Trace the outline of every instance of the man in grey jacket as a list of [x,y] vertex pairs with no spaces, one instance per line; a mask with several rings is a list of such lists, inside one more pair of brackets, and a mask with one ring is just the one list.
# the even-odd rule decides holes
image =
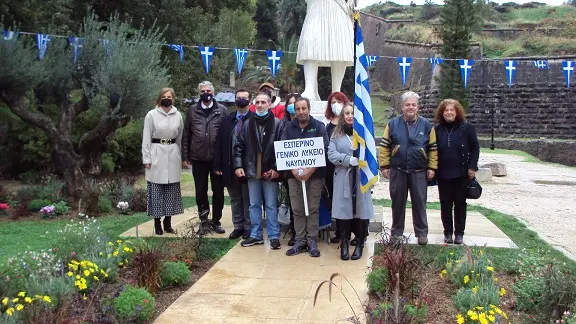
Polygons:
[[[224,105],[217,103],[214,97],[214,86],[208,81],[203,81],[198,86],[200,101],[191,105],[187,111],[182,141],[182,151],[183,167],[192,167],[196,196],[196,202],[201,222],[199,234],[205,234],[211,229],[220,234],[226,233],[220,224],[224,202],[224,187],[222,181],[222,176],[215,173],[213,159],[216,140],[220,124],[227,114],[227,109]],[[212,220],[208,220],[210,209],[208,197],[208,176],[210,180],[213,193]]]

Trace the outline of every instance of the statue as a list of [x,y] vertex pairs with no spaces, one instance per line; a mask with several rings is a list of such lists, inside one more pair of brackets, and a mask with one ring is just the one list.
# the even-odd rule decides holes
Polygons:
[[317,75],[319,66],[331,66],[331,81],[332,93],[340,90],[346,67],[354,64],[354,37],[352,13],[357,0],[306,0],[307,10],[299,42],[296,63],[304,66],[305,88],[302,96],[312,100],[319,100]]

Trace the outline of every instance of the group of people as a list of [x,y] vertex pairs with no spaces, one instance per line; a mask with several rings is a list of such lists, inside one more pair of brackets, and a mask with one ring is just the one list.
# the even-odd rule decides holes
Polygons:
[[[281,249],[278,215],[278,195],[281,185],[287,190],[290,209],[290,227],[291,237],[286,255],[291,256],[307,251],[310,256],[318,258],[319,214],[320,206],[326,206],[336,223],[336,236],[330,241],[340,244],[341,260],[361,259],[370,220],[374,214],[371,192],[360,191],[359,160],[354,156],[353,143],[354,107],[342,92],[332,93],[328,99],[324,122],[311,117],[310,100],[296,93],[288,94],[282,105],[271,83],[263,83],[254,97],[245,89],[237,89],[235,96],[236,112],[228,113],[227,108],[214,100],[214,86],[206,80],[198,85],[201,100],[189,106],[184,119],[173,104],[176,97],[171,87],[162,89],[152,110],[145,117],[142,150],[148,188],[148,214],[154,218],[156,234],[172,233],[171,216],[183,213],[180,184],[182,166],[192,168],[200,223],[199,235],[213,231],[219,234],[226,233],[220,223],[224,206],[224,187],[229,191],[234,229],[228,237],[235,239],[242,237],[241,246],[246,247],[264,244],[262,224],[264,207],[266,222],[266,232],[273,250]],[[385,178],[389,178],[393,214],[392,235],[403,237],[407,193],[411,195],[415,234],[419,244],[427,244],[426,196],[428,181],[438,179],[445,243],[462,244],[466,217],[466,185],[477,169],[479,146],[473,126],[465,121],[464,111],[457,101],[448,99],[441,102],[436,112],[436,127],[418,114],[418,94],[408,91],[402,98],[402,114],[390,121],[385,130],[379,149],[379,164]],[[306,168],[278,171],[273,142],[278,141],[322,137],[326,154],[326,167]],[[209,178],[212,192],[212,213],[208,197],[208,182]],[[349,245],[355,245],[354,253],[349,253]],[[308,194],[303,196],[303,182]],[[304,198],[309,208],[306,215]]]

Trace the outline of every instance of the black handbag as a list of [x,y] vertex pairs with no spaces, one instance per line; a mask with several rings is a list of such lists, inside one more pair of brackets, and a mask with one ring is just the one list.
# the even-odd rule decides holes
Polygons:
[[477,199],[481,197],[482,192],[482,188],[480,184],[477,180],[478,179],[474,178],[468,183],[467,190],[467,199]]

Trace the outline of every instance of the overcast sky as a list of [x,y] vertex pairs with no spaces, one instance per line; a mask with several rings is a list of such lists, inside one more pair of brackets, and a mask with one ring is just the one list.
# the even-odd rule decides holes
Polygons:
[[[542,1],[534,0],[516,0],[518,1],[510,0],[495,0],[494,2],[500,3],[509,2],[515,2],[520,4],[534,1],[539,2],[546,3],[549,5],[562,5],[565,0],[540,0]],[[387,0],[382,1],[378,0],[358,0],[358,6],[360,9],[371,5],[377,3],[382,2],[383,4]],[[410,5],[411,0],[397,0],[393,2],[400,4],[405,5]],[[412,0],[418,5],[423,5],[425,1],[423,0]],[[433,2],[439,4],[443,4],[444,0],[433,0]]]

